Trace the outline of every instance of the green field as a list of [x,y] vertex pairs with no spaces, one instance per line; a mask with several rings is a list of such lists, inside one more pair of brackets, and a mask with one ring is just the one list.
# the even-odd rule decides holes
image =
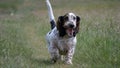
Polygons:
[[80,16],[81,18],[80,31],[78,35],[77,36],[77,41],[78,39],[77,45],[73,59],[73,65],[65,65],[65,64],[61,62],[62,63],[51,64],[50,61],[50,56],[47,49],[47,46],[45,38],[46,33],[50,30],[49,17],[48,19],[47,7],[45,3],[45,0],[0,0],[0,68],[120,68],[120,0],[50,0],[52,4],[54,10],[54,14],[56,18],[56,20],[58,16],[63,15],[68,12],[72,12]]

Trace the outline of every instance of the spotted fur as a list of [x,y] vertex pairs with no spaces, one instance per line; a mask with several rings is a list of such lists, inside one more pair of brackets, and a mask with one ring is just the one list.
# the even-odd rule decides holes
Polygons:
[[[56,24],[54,25],[57,25],[53,27],[55,28],[51,28],[53,29],[47,33],[46,38],[48,45],[48,50],[51,56],[51,62],[54,63],[58,61],[59,60],[63,59],[62,56],[66,57],[65,58],[64,60],[66,64],[72,64],[72,60],[74,53],[77,41],[76,36],[76,35],[79,31],[80,19],[80,17],[75,15],[74,13],[68,13],[62,16],[59,16]],[[49,6],[49,5],[52,6],[50,5],[49,0],[46,1],[49,3],[48,8]],[[55,20],[53,21],[55,22]]]

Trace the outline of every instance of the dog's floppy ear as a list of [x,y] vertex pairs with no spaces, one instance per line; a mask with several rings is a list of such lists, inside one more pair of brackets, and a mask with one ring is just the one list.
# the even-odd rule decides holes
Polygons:
[[58,17],[57,26],[58,31],[63,24],[62,21],[63,23],[63,16],[60,16]]
[[75,37],[76,35],[79,31],[80,19],[80,17],[78,16],[76,16],[76,20],[77,18],[76,22],[76,26],[74,34]]
[[64,20],[64,16],[59,16],[58,19],[59,22],[63,22]]
[[77,22],[80,22],[80,17],[78,16],[76,16],[77,20]]
[[59,36],[63,37],[66,33],[65,30],[64,26],[63,28],[64,22],[64,16],[59,16],[58,18],[57,25],[57,29],[59,32]]

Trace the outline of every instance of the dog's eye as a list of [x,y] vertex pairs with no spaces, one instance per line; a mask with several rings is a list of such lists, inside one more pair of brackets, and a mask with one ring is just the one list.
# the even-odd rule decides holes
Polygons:
[[65,17],[65,20],[68,20],[68,17]]
[[75,18],[77,17],[73,17],[73,20],[77,19]]

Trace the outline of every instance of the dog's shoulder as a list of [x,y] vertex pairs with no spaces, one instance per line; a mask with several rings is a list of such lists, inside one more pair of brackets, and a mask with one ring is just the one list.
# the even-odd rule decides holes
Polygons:
[[46,34],[50,36],[52,35],[56,36],[54,35],[58,34],[57,28],[56,27],[54,28]]
[[58,38],[58,32],[56,27],[52,29],[52,30],[47,33],[46,37],[50,39],[53,39]]

